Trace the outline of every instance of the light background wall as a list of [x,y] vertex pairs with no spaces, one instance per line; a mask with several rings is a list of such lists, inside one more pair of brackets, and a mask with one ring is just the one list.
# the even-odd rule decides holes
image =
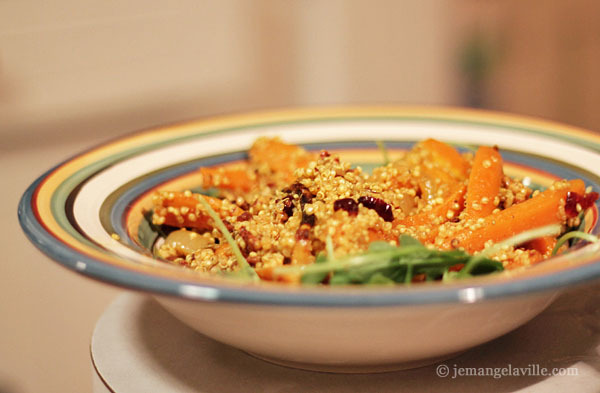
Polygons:
[[213,113],[279,106],[355,102],[399,102],[441,103],[452,101],[451,77],[454,71],[446,66],[453,50],[448,44],[448,2],[430,0],[401,4],[394,1],[380,1],[385,13],[367,1],[317,1],[299,2],[227,0],[223,1],[74,1],[42,2],[4,0],[0,5],[0,128],[6,143],[30,143],[32,135],[48,135],[63,139],[84,138],[89,134],[117,135],[135,128]]
[[492,60],[478,91],[486,107],[542,116],[600,130],[600,111],[595,110],[600,92],[600,38],[598,21],[599,3],[590,0],[533,2],[456,0],[392,1],[313,0],[309,1],[229,0],[124,1],[62,0],[47,2],[28,0],[0,0],[0,182],[0,215],[5,218],[0,233],[3,257],[0,263],[0,393],[37,392],[83,392],[90,391],[89,340],[94,323],[105,307],[121,290],[83,278],[52,263],[33,248],[21,232],[16,219],[17,200],[28,185],[48,168],[84,148],[134,130],[206,115],[272,107],[330,104],[393,103],[460,105],[466,102],[468,79],[460,66],[466,43],[474,36],[483,37]]

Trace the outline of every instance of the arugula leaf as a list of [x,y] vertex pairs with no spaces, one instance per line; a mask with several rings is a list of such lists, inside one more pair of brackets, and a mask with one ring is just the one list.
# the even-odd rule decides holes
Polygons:
[[379,272],[378,272],[374,274],[366,281],[366,284],[375,285],[393,285],[397,282],[387,276]]
[[383,252],[392,250],[396,248],[395,246],[387,242],[383,241],[374,241],[369,244],[368,251],[371,252]]
[[233,272],[237,275],[240,274],[244,277],[256,281],[260,280],[256,272],[248,263],[242,254],[236,242],[220,217],[204,198],[197,198],[200,203],[206,210],[209,215],[213,220],[216,227],[221,233],[230,246],[240,268],[239,272]]
[[[400,236],[398,240],[399,245],[395,246],[387,242],[377,241],[371,243],[366,252],[360,254],[344,256],[333,260],[322,254],[317,258],[317,263],[301,267],[295,266],[285,266],[274,269],[275,274],[294,272],[301,275],[301,283],[320,283],[329,275],[329,284],[334,285],[363,284],[380,284],[401,283],[410,284],[415,276],[424,275],[426,281],[441,280],[448,281],[461,278],[493,273],[504,270],[502,263],[491,259],[488,256],[507,246],[514,246],[539,237],[554,234],[560,231],[560,227],[552,225],[524,232],[489,247],[474,256],[462,250],[443,250],[429,249],[412,237],[404,235]],[[329,240],[327,248],[328,255],[333,253],[333,246]],[[449,270],[458,265],[463,265],[459,272]]]
[[420,246],[424,247],[420,241],[408,235],[403,234],[399,236],[398,242],[400,246]]
[[158,237],[162,235],[160,227],[153,224],[152,219],[153,211],[148,211],[144,213],[143,218],[144,218],[140,223],[138,230],[138,239],[141,244],[147,249],[152,251],[155,243]]
[[551,254],[553,257],[557,253],[560,248],[567,242],[572,239],[578,239],[587,241],[593,243],[600,241],[600,240],[597,236],[581,231],[574,230],[565,234],[559,238]]
[[389,164],[391,162],[389,156],[388,151],[383,141],[375,141],[376,144],[382,154],[383,160],[383,164],[384,166]]
[[471,275],[480,275],[489,274],[494,272],[503,270],[503,266],[501,262],[489,259],[482,259],[470,272]]
[[193,193],[200,194],[212,197],[218,197],[220,193],[220,192],[218,188],[211,188],[195,187],[197,188],[192,188],[189,190]]
[[[322,283],[329,274],[329,272],[317,272],[315,273],[306,273],[301,276],[301,282],[307,284],[317,284]],[[317,255],[315,260],[315,264],[323,263],[327,261],[327,254],[321,253]]]

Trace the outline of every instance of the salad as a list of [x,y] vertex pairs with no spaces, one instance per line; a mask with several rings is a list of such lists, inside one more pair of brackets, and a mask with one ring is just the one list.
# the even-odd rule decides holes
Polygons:
[[147,215],[150,226],[160,236],[154,247],[155,256],[168,262],[198,271],[230,275],[247,279],[320,284],[392,284],[455,279],[526,267],[538,263],[567,248],[567,239],[580,237],[596,242],[595,236],[578,231],[585,211],[593,206],[599,196],[578,179],[557,181],[545,190],[534,190],[505,174],[502,157],[497,147],[482,146],[471,152],[461,153],[451,145],[432,139],[421,141],[392,162],[381,144],[385,163],[369,174],[327,151],[312,152],[272,137],[256,139],[245,162],[198,169],[199,190],[159,190],[153,196],[153,209]]

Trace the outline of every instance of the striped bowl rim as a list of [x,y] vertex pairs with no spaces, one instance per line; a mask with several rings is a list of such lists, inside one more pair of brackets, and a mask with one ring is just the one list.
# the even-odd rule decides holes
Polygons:
[[[211,147],[220,138],[249,139],[252,133],[284,132],[302,141],[302,136],[319,128],[320,138],[326,138],[320,129],[352,135],[365,141],[372,140],[374,134],[355,131],[356,126],[373,128],[387,141],[417,140],[430,136],[447,136],[449,140],[483,143],[492,136],[502,136],[496,142],[500,147],[557,162],[555,168],[582,175],[598,191],[600,174],[600,137],[593,132],[549,121],[494,112],[453,108],[411,107],[363,107],[341,108],[335,107],[267,111],[209,118],[142,131],[109,142],[76,155],[46,172],[32,183],[22,196],[18,210],[21,226],[32,243],[51,258],[70,269],[89,277],[122,287],[195,300],[290,306],[354,307],[466,302],[470,303],[497,298],[530,294],[559,288],[600,278],[600,246],[592,244],[529,269],[500,277],[482,277],[449,284],[434,283],[407,287],[297,287],[275,283],[247,284],[216,277],[193,273],[161,263],[136,260],[135,251],[123,252],[98,241],[79,227],[98,220],[97,212],[85,213],[86,202],[81,195],[95,195],[89,185],[116,168],[137,165],[142,158],[168,151],[182,151],[187,144],[198,142]],[[519,137],[533,144],[519,145]],[[569,152],[576,153],[576,158],[569,156]],[[405,134],[396,133],[394,126]],[[329,144],[336,139],[321,141]],[[123,217],[113,217],[115,222]],[[552,152],[547,147],[555,146]]]

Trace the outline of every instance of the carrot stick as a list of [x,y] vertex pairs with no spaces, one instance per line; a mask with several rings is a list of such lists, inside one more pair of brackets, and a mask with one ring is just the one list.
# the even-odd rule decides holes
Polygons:
[[466,218],[477,218],[484,217],[490,214],[496,207],[493,202],[498,195],[500,190],[503,175],[502,162],[502,158],[496,149],[482,145],[476,152],[472,166],[467,188],[465,214]]
[[566,217],[560,214],[560,206],[564,205],[568,191],[585,194],[585,186],[582,180],[577,179],[568,182],[562,186],[558,184],[524,202],[512,206],[506,209],[487,216],[482,223],[474,224],[476,228],[465,228],[455,234],[454,238],[444,244],[445,248],[463,248],[468,252],[478,251],[484,248],[486,242],[491,241],[495,243],[513,236],[526,230],[553,224],[564,224]]
[[214,187],[236,191],[247,192],[251,190],[255,182],[251,177],[251,173],[245,168],[206,167],[200,169],[200,173],[202,176],[202,186],[206,188]]
[[256,272],[262,280],[271,281],[275,281],[295,284],[299,284],[301,281],[301,275],[297,273],[291,273],[275,274],[274,271],[278,266],[269,266],[267,267],[257,268]]
[[538,251],[542,256],[549,256],[555,246],[557,241],[556,237],[552,236],[547,236],[539,238],[529,241],[526,245],[525,243],[525,248]]
[[436,205],[430,210],[411,215],[401,219],[395,220],[394,225],[414,226],[419,226],[429,224],[438,225],[451,219],[457,217],[464,205],[464,195],[467,187],[463,184],[457,183],[452,191],[442,204]]
[[264,165],[273,173],[279,173],[285,175],[287,181],[294,181],[293,174],[296,169],[307,167],[309,162],[313,159],[313,155],[299,146],[284,143],[278,138],[259,138],[252,146],[249,151],[250,160],[253,164]]
[[226,205],[222,200],[199,194],[195,194],[190,192],[166,192],[162,191],[155,194],[153,198],[154,210],[153,219],[153,223],[159,225],[164,224],[177,227],[191,227],[202,230],[208,230],[213,228],[213,224],[212,220],[199,202],[199,198],[204,198],[219,215],[223,219],[234,217],[244,212],[238,206],[231,204]]
[[456,178],[461,179],[466,178],[468,170],[468,163],[456,149],[445,143],[431,138],[421,142],[421,146],[431,153],[434,160],[445,165]]
[[419,177],[418,184],[421,194],[421,199],[429,203],[438,196],[447,197],[452,187],[457,183],[455,178],[449,173],[443,169],[438,167],[431,167],[423,166],[420,168],[421,172],[421,176]]

